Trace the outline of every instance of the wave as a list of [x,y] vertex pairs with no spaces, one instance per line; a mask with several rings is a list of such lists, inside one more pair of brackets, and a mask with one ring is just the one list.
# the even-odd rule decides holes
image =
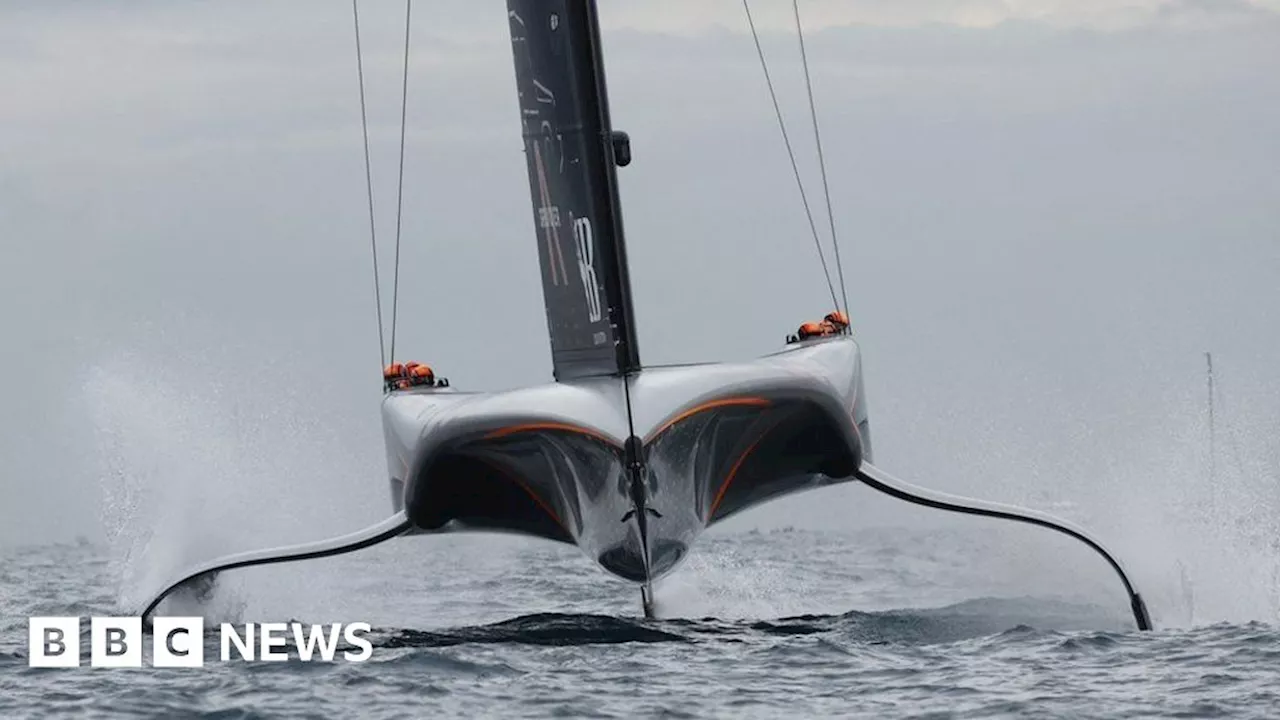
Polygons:
[[433,648],[472,644],[509,644],[559,646],[634,643],[695,643],[701,640],[779,636],[825,635],[842,642],[917,644],[949,643],[976,638],[1001,636],[1006,633],[1050,631],[1058,632],[1106,630],[1120,632],[1134,629],[1102,607],[1026,597],[1009,599],[982,598],[937,608],[916,608],[869,612],[857,611],[828,615],[803,615],[766,620],[723,620],[718,618],[655,620],[587,614],[543,613],[526,615],[496,623],[443,630],[382,629],[371,639],[377,648]]

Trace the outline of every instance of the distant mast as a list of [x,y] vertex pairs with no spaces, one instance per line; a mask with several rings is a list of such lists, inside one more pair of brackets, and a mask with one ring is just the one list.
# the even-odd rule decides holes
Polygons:
[[1210,481],[1211,485],[1216,483],[1216,437],[1214,407],[1214,388],[1213,367],[1211,353],[1206,351],[1208,396],[1208,414]]
[[592,376],[627,374],[640,368],[615,166],[629,163],[629,143],[624,133],[614,133],[610,123],[595,0],[508,0],[509,20],[534,221],[555,377],[559,381]]

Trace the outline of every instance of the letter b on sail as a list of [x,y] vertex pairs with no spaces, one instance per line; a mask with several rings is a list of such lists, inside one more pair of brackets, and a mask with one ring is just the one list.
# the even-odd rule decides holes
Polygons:
[[593,260],[593,251],[594,243],[590,218],[579,218],[574,221],[575,241],[580,274],[585,294],[589,318],[590,322],[599,322],[602,318],[602,312],[600,292]]

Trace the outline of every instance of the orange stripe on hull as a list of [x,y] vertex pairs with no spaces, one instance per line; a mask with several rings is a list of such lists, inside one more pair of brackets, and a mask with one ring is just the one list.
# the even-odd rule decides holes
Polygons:
[[768,407],[771,403],[767,398],[752,396],[726,398],[710,401],[694,407],[681,413],[675,417],[669,420],[649,435],[649,440],[657,436],[677,423],[694,415],[705,411],[723,407],[739,406],[758,407]]
[[763,439],[763,434],[746,448],[731,468],[726,478],[719,489],[714,499],[708,515],[708,521],[713,517],[737,473],[748,456]]
[[781,418],[774,418],[759,435],[742,453],[731,468],[714,499],[707,519],[710,520],[714,516],[726,493],[746,459],[751,453],[781,422]]
[[517,425],[502,428],[490,432],[485,435],[485,439],[494,439],[501,438],[524,432],[549,431],[558,431],[574,433],[594,438],[612,446],[618,447],[618,443],[613,439],[600,432],[580,426],[566,423],[546,422]]

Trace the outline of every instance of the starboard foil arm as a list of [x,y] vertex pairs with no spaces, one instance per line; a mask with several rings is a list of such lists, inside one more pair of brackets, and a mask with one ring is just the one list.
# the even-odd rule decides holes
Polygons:
[[1084,543],[1104,558],[1118,575],[1130,600],[1130,607],[1138,628],[1144,631],[1152,629],[1149,613],[1144,601],[1117,557],[1085,530],[1067,521],[1042,512],[1015,506],[968,498],[930,490],[904,482],[864,461],[856,475],[861,481],[876,490],[902,500],[932,508],[968,514],[1005,519],[1044,527],[1070,536]]
[[411,521],[405,512],[401,511],[385,520],[366,528],[340,537],[288,546],[239,553],[208,561],[186,571],[160,589],[146,605],[141,615],[146,620],[156,609],[162,601],[176,590],[198,579],[227,570],[261,565],[335,556],[370,547],[403,534],[411,528]]

